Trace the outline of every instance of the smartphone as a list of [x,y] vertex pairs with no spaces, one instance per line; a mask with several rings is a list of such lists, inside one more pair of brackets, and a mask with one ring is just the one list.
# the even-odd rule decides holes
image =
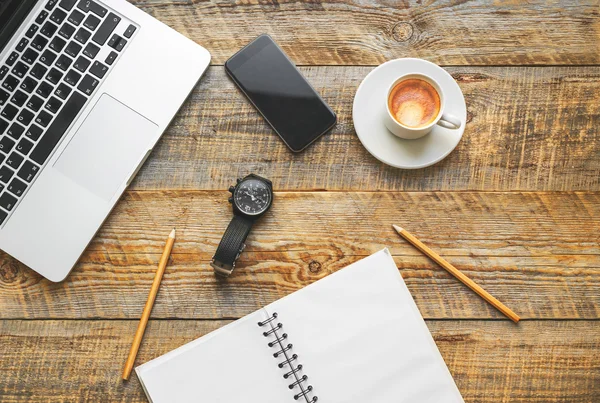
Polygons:
[[336,115],[306,80],[280,47],[276,44],[270,36],[263,34],[231,57],[225,64],[226,72],[262,115],[290,149],[295,152],[301,151],[334,126],[336,122]]

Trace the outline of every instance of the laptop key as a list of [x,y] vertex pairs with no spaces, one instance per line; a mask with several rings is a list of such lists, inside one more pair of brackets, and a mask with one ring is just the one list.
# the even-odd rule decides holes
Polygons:
[[82,12],[78,10],[74,10],[68,18],[69,22],[76,26],[79,26],[83,20],[84,20],[85,16]]
[[10,128],[7,132],[7,134],[13,138],[13,139],[18,140],[24,132],[25,131],[24,127],[16,123],[13,123]]
[[51,115],[44,111],[41,111],[38,116],[35,120],[36,123],[44,127],[47,127],[52,119],[52,115]]
[[97,61],[95,61],[90,69],[90,73],[101,79],[103,78],[108,70],[107,66]]
[[10,97],[10,94],[7,92],[3,90],[0,90],[0,106],[3,106],[7,101]]
[[19,142],[16,148],[16,150],[25,155],[29,154],[29,153],[33,147],[33,143],[28,140],[24,138],[22,138]]
[[24,160],[23,156],[13,151],[6,161],[6,165],[7,165],[15,170],[19,167]]
[[86,75],[82,80],[78,87],[77,86],[78,90],[89,96],[90,96],[98,85],[99,81],[95,78],[89,75]]
[[25,103],[28,97],[28,95],[19,90],[17,90],[13,95],[11,99],[11,102],[16,105],[20,107],[21,106]]
[[69,68],[73,61],[72,59],[65,55],[61,55],[58,59],[55,65],[62,70],[65,71]]
[[[9,215],[5,212],[1,210],[0,211],[0,225],[2,225],[8,216]],[[0,185],[0,191],[2,191],[4,187]]]
[[45,106],[46,109],[53,113],[57,113],[61,106],[62,106],[62,102],[58,99],[54,97],[51,97],[48,101]]
[[82,45],[79,44],[73,41],[71,41],[65,50],[65,53],[72,57],[76,57],[82,49]]
[[31,38],[35,35],[39,28],[39,26],[35,24],[32,24],[26,33],[26,37]]
[[26,47],[29,43],[29,40],[26,38],[22,38],[16,47],[16,49],[18,52],[22,52]]
[[104,45],[109,37],[113,32],[116,27],[121,20],[121,18],[114,13],[110,13],[104,21],[96,32],[92,39],[96,43],[100,45]]
[[43,26],[41,30],[41,33],[49,38],[51,38],[57,30],[58,26],[49,21],[47,21]]
[[36,19],[35,22],[40,25],[43,23],[49,14],[46,10],[42,10]]
[[123,35],[124,35],[125,38],[131,38],[134,33],[135,33],[136,29],[136,28],[134,25],[130,24],[129,26]]
[[127,42],[127,40],[123,38],[116,34],[114,34],[108,43],[108,45],[118,51],[120,51],[123,49]]
[[111,51],[111,52],[107,57],[105,61],[109,66],[113,64],[116,59],[116,58],[118,55],[118,53],[114,51]]
[[31,160],[40,165],[44,164],[47,159],[61,139],[73,121],[77,116],[87,101],[87,98],[77,92],[73,93],[53,122],[48,128],[46,132],[35,147],[30,155]]
[[[0,139],[0,151],[1,151],[7,154],[11,151],[15,144],[13,140],[6,136],[5,136]],[[0,180],[2,179],[1,177]]]
[[55,95],[64,100],[68,97],[72,90],[71,87],[70,87],[63,83],[61,83],[57,88],[54,93]]
[[0,197],[0,207],[4,208],[5,210],[10,211],[13,209],[17,202],[17,199],[12,195],[7,192],[4,192]]
[[88,41],[91,36],[91,33],[85,29],[83,28],[79,28],[79,29],[75,35],[75,40],[79,41],[80,43],[84,44]]
[[59,8],[60,9],[56,9],[51,15],[49,19],[59,25],[64,21],[67,16],[67,13]]
[[4,66],[0,67],[0,80],[1,80],[5,77],[9,70],[9,67],[7,66]]
[[30,94],[34,91],[33,90],[37,87],[38,82],[32,78],[28,76],[23,81],[20,86],[21,89]]
[[87,69],[91,63],[88,59],[82,56],[80,56],[76,61],[74,65],[73,66],[74,68],[82,73],[84,73]]
[[[35,78],[41,80],[47,72],[49,68],[45,67],[39,63],[36,63],[33,67],[31,71],[31,75]],[[41,56],[44,57],[44,55]]]
[[45,48],[48,43],[49,40],[41,35],[38,34],[33,40],[32,43],[32,47],[37,50],[41,51]]
[[10,121],[15,117],[18,111],[18,108],[9,103],[4,108],[0,114],[3,117]]
[[31,109],[36,112],[40,109],[43,104],[44,101],[36,95],[33,95],[27,103],[27,107]]
[[81,74],[77,72],[74,70],[70,70],[65,77],[64,81],[68,83],[69,85],[74,86],[78,83],[77,82],[81,79]]
[[27,185],[20,180],[16,178],[14,178],[8,187],[8,191],[9,191],[18,197],[21,197],[25,191],[27,187]]
[[53,50],[58,53],[61,52],[66,44],[66,42],[63,38],[55,37],[51,42],[49,46],[49,48]]
[[59,6],[68,11],[70,11],[74,6],[77,2],[77,0],[61,0],[59,4]]
[[19,114],[17,118],[17,121],[22,124],[26,126],[30,124],[34,117],[34,114],[26,109],[23,109]]
[[8,127],[9,125],[9,123],[5,120],[0,118],[0,135],[4,133]]
[[39,60],[47,66],[51,66],[54,61],[55,61],[57,57],[54,53],[49,50],[45,50]]
[[36,60],[39,55],[39,53],[31,48],[28,48],[23,54],[20,59],[31,65]]
[[52,10],[55,7],[58,2],[58,0],[48,0],[46,6],[44,7],[48,10]]
[[59,31],[59,35],[66,39],[70,39],[74,33],[76,29],[76,28],[71,25],[67,23],[64,23]]
[[106,15],[107,11],[106,9],[95,2],[90,0],[82,0],[78,3],[77,7],[86,12],[90,11],[97,15],[101,17],[103,17]]
[[12,73],[20,78],[23,78],[29,69],[29,67],[23,63],[22,62],[18,62],[12,69]]
[[84,23],[85,27],[92,31],[96,30],[101,21],[98,17],[95,16],[90,14],[86,19]]
[[53,87],[51,85],[44,81],[39,86],[36,91],[37,94],[43,98],[47,98],[52,92],[53,91]]
[[88,43],[84,49],[83,53],[88,57],[91,59],[95,58],[100,49],[98,46],[91,42],[89,43]]
[[13,76],[9,74],[6,78],[2,84],[3,87],[11,92],[15,89],[16,89],[19,84],[19,80]]
[[9,66],[13,66],[16,61],[18,60],[19,54],[16,52],[12,52],[8,58],[7,57],[6,64]]
[[43,129],[39,127],[34,124],[32,124],[30,128],[25,132],[25,136],[29,138],[34,141],[37,141],[43,132]]
[[5,191],[0,197],[0,207],[4,208],[5,210],[10,211],[13,209],[17,202],[17,199]]
[[51,82],[51,83],[56,84],[62,79],[63,75],[63,73],[55,68],[52,68],[48,74],[46,75],[46,79]]
[[39,170],[39,167],[29,161],[25,161],[25,162],[17,174],[18,177],[29,183],[32,181]]

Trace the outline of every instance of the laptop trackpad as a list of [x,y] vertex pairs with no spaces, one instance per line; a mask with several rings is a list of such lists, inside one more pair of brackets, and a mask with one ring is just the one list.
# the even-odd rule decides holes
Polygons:
[[158,126],[133,110],[104,93],[54,165],[55,169],[89,191],[108,201],[112,199],[115,193],[136,167],[136,165],[151,147],[151,142],[155,137]]

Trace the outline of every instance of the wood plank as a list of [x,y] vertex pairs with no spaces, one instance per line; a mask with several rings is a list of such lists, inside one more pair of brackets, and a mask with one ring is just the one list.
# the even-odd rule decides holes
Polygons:
[[226,192],[170,191],[166,192],[128,192],[90,246],[77,267],[64,283],[50,283],[4,254],[0,261],[0,318],[136,318],[140,316],[166,237],[173,226],[178,228],[178,238],[153,311],[154,318],[218,318],[239,317],[259,308],[384,247],[389,247],[423,315],[427,318],[504,318],[500,314],[398,236],[390,226],[393,222],[405,227],[524,318],[599,318],[600,311],[600,193],[386,192],[345,193],[341,192],[319,192],[277,193],[273,209],[255,227],[235,274],[226,281],[217,280],[208,264],[231,217]]
[[600,67],[574,68],[454,67],[448,69],[463,89],[468,107],[468,121],[463,138],[456,149],[443,161],[432,167],[418,170],[401,170],[383,165],[366,151],[355,134],[352,122],[352,103],[357,86],[372,69],[368,67],[318,67],[302,68],[303,72],[338,114],[338,127],[301,154],[292,154],[227,78],[222,67],[212,67],[165,135],[133,184],[133,189],[227,189],[235,178],[253,172],[269,177],[277,190],[517,190],[540,191],[600,190]]
[[[508,322],[488,321],[429,321],[428,326],[466,402],[544,402],[595,403],[600,395],[600,363],[596,357],[600,347],[600,321],[541,321],[523,322],[517,325]],[[126,384],[119,377],[136,325],[136,321],[18,321],[2,320],[0,324],[0,374],[0,394],[4,403],[14,403],[38,401],[80,402],[85,401],[146,402],[141,386],[135,376]],[[137,362],[142,363],[177,347],[227,323],[223,321],[169,321],[150,321]]]
[[600,31],[600,22],[597,2],[592,0],[567,2],[558,0],[508,1],[448,1],[424,2],[417,0],[383,2],[375,0],[313,1],[265,1],[251,0],[240,2],[219,1],[129,0],[134,4],[208,49],[212,54],[214,63],[221,64],[234,53],[258,35],[264,33],[272,35],[296,63],[306,65],[374,65],[399,57],[417,57],[429,59],[439,64],[452,65],[598,64],[600,60],[600,46],[594,33]]

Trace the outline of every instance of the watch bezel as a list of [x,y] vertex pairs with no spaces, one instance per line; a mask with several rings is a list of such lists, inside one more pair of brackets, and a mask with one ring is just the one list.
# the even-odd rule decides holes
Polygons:
[[[273,202],[273,192],[271,182],[257,175],[251,174],[244,178],[236,184],[234,192],[232,194],[232,205],[234,208],[234,212],[250,217],[254,218],[259,217],[267,212],[270,208]],[[245,181],[256,180],[263,183],[267,188],[269,192],[269,201],[266,207],[261,211],[257,213],[249,213],[241,209],[240,208],[237,203],[236,196],[237,193]]]

